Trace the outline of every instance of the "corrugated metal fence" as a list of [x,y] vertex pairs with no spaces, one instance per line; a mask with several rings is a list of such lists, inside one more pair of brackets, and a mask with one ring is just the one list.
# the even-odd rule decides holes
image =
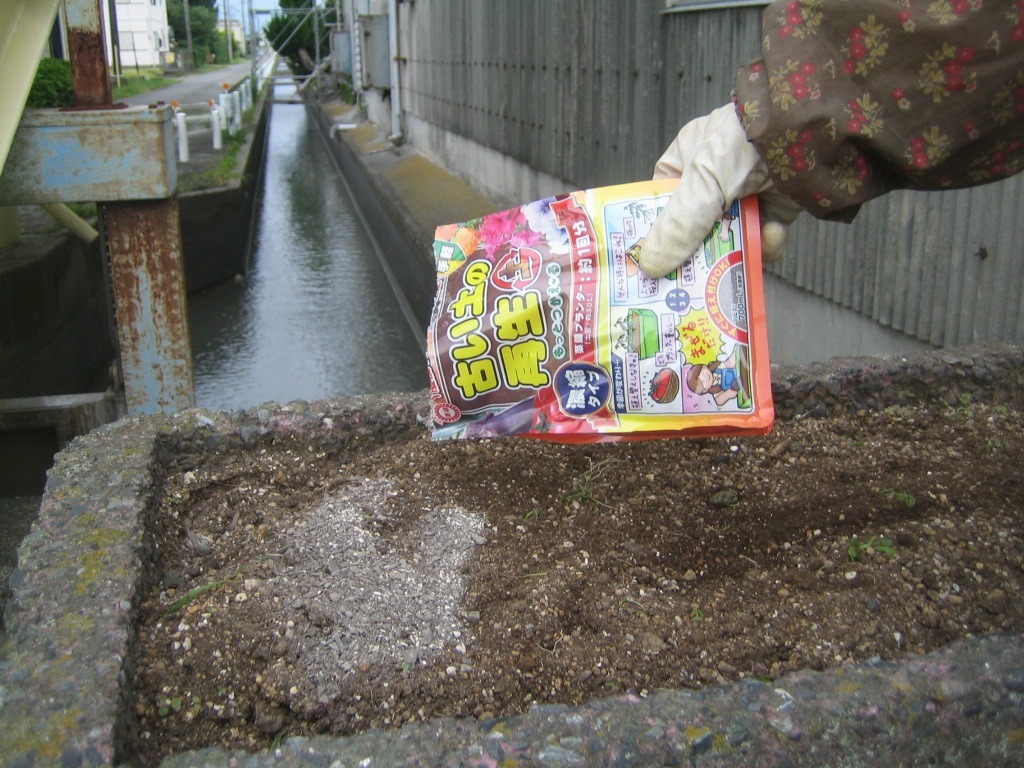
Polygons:
[[[403,109],[421,119],[582,188],[647,178],[658,156],[685,121],[727,102],[737,66],[759,55],[760,7],[664,14],[664,0],[420,0],[400,4]],[[991,340],[1024,340],[1022,289],[1024,282],[1024,192],[1020,178],[967,191],[929,194],[897,193],[865,206],[854,225],[822,223],[804,217],[792,231],[790,255],[773,270],[786,280],[921,340],[944,346]]]

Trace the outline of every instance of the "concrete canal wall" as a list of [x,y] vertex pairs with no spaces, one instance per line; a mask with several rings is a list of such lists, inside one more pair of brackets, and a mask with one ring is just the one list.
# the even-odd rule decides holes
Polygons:
[[99,384],[106,387],[106,370],[116,355],[107,302],[103,262],[98,244],[87,245],[80,240],[62,232],[51,234],[28,234],[23,242],[0,256],[0,398],[17,398],[41,395],[59,395],[90,391]]
[[[266,139],[267,117],[266,101],[262,99],[257,102],[254,120],[238,153],[233,180],[223,187],[179,194],[179,208],[182,226],[182,244],[185,263],[186,288],[191,293],[246,272],[252,244],[252,228]],[[197,174],[219,161],[219,155],[211,150],[194,152],[191,172]]]
[[120,415],[115,395],[106,391],[112,383],[111,371],[117,352],[110,316],[105,271],[100,248],[63,233],[26,234],[22,243],[0,254],[0,498],[41,495],[53,455],[73,437]]
[[475,188],[426,157],[412,145],[391,143],[380,126],[360,119],[356,106],[334,102],[323,104],[311,102],[309,107],[369,232],[406,313],[415,327],[424,332],[430,316],[435,288],[434,262],[432,249],[434,229],[441,224],[465,221],[499,209],[498,205]]

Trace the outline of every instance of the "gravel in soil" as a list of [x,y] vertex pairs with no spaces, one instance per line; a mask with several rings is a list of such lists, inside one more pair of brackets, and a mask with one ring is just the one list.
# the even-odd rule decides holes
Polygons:
[[423,428],[367,435],[334,450],[278,434],[249,447],[226,445],[170,455],[148,526],[151,582],[141,601],[131,669],[128,750],[137,764],[152,765],[171,754],[211,745],[257,750],[295,734],[347,734],[444,716],[490,718],[523,711],[538,702],[576,703],[614,693],[700,687],[747,678],[773,679],[793,670],[928,652],[963,637],[998,631],[1024,632],[1021,457],[1024,453],[1024,416],[1016,406],[974,404],[961,407],[911,406],[837,417],[786,419],[769,436],[569,446],[519,439],[433,444]]

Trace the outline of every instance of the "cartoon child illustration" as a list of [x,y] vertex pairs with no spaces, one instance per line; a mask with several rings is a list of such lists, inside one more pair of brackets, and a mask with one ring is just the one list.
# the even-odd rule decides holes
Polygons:
[[686,384],[692,392],[699,395],[710,394],[718,405],[722,406],[741,395],[745,395],[745,388],[739,368],[743,361],[737,361],[737,347],[734,347],[729,356],[723,361],[716,361],[707,365],[701,364],[693,364],[686,375]]

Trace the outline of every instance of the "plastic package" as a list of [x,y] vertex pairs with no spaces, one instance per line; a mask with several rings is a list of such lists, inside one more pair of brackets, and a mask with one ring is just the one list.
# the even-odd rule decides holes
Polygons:
[[646,234],[677,182],[659,180],[586,190],[543,200],[467,222],[438,227],[434,247],[438,287],[427,339],[434,440],[515,435],[567,442],[584,442],[768,432],[773,422],[756,198],[737,201],[681,269],[657,280],[640,272],[637,259]]

